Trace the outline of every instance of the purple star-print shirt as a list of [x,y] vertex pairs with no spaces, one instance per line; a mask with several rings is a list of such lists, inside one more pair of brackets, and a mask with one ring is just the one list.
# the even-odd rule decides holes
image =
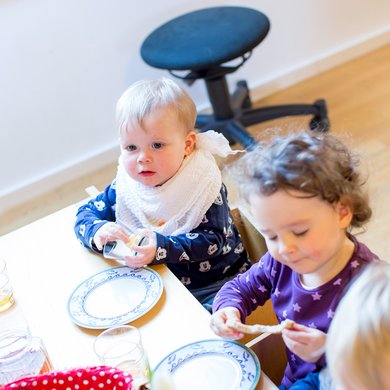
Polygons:
[[[288,318],[298,323],[327,332],[337,306],[345,290],[350,282],[369,262],[378,261],[377,256],[370,251],[363,243],[357,241],[355,237],[349,236],[355,246],[354,251],[350,260],[341,272],[328,282],[321,286],[313,289],[304,288],[299,279],[299,275],[288,267],[276,261],[268,252],[244,274],[238,276],[223,286],[216,296],[213,306],[213,312],[225,307],[235,307],[240,311],[242,322],[254,310],[271,298],[274,310],[279,321]],[[305,362],[286,348],[288,362],[282,384],[288,388],[298,379],[304,377],[309,373],[326,365],[324,357],[314,364]]]

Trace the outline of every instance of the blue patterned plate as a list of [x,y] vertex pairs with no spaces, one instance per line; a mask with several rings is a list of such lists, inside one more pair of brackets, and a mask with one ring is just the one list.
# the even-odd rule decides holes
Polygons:
[[170,378],[177,389],[195,390],[249,390],[254,389],[260,378],[260,364],[257,357],[254,352],[244,345],[234,341],[219,339],[211,339],[197,342],[186,345],[174,351],[164,358],[155,368],[153,375],[163,374],[170,374]]
[[68,301],[68,312],[72,320],[77,324],[83,327],[93,329],[102,329],[117,325],[128,323],[140,317],[150,310],[157,302],[161,296],[163,289],[163,284],[159,275],[152,269],[145,267],[136,269],[125,266],[119,266],[102,271],[90,277],[80,284],[73,292]]

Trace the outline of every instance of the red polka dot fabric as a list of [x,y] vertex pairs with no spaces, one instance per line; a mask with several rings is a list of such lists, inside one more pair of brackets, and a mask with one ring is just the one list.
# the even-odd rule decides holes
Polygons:
[[28,389],[37,390],[43,389],[48,390],[132,390],[132,376],[116,368],[104,366],[93,367],[72,369],[67,371],[55,371],[35,376],[26,377],[5,385],[2,390]]

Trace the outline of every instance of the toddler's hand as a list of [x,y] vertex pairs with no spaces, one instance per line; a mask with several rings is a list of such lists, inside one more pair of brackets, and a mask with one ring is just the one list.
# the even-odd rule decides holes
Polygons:
[[98,229],[94,235],[93,240],[98,250],[101,251],[103,248],[103,246],[106,242],[111,241],[121,240],[125,242],[128,241],[128,234],[124,228],[117,224],[113,222],[107,222]]
[[133,256],[126,256],[125,258],[127,267],[137,268],[142,267],[149,264],[154,260],[156,253],[157,246],[156,239],[156,234],[152,230],[146,229],[142,229],[137,232],[137,236],[143,236],[147,238],[148,242],[146,245],[142,245],[140,246],[136,245],[132,245],[131,249],[137,254]]
[[224,338],[229,339],[241,339],[244,335],[243,333],[236,331],[228,327],[225,323],[229,320],[241,322],[240,313],[238,309],[233,307],[226,307],[219,310],[212,314],[210,322],[210,326],[213,331],[218,335]]
[[285,328],[282,332],[283,339],[286,345],[291,351],[302,359],[308,362],[314,363],[319,360],[325,351],[326,334],[318,329],[308,327],[300,324],[294,323],[293,328]]

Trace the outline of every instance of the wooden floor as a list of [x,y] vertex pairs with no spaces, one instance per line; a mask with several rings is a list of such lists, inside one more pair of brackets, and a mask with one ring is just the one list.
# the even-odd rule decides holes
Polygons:
[[[288,103],[311,102],[323,97],[328,105],[332,133],[348,134],[353,146],[362,153],[365,162],[364,167],[368,174],[368,183],[374,215],[366,230],[358,237],[385,260],[390,261],[390,247],[388,239],[390,230],[390,187],[390,44],[355,60],[351,61],[261,100],[256,102],[256,106]],[[112,164],[99,171],[71,182],[47,194],[0,215],[0,235],[4,234],[86,197],[85,188],[93,184],[102,190],[115,175],[116,164]],[[294,130],[308,125],[308,118],[296,117],[271,121],[254,126],[249,130],[256,135],[262,134],[265,129],[275,127]]]

